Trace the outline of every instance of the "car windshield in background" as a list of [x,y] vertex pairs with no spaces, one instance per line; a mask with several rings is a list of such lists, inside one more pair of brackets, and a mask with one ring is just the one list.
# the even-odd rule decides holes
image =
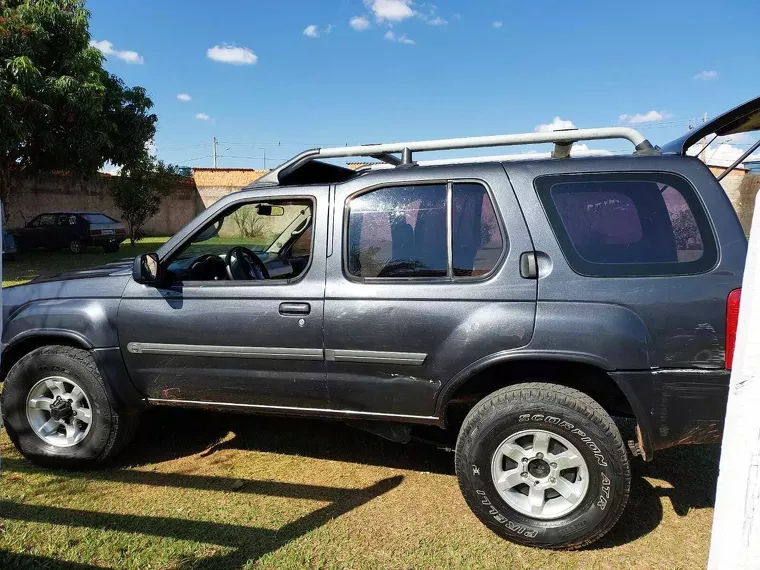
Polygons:
[[92,214],[81,214],[88,222],[95,224],[107,224],[118,223],[117,221],[103,214],[96,213]]

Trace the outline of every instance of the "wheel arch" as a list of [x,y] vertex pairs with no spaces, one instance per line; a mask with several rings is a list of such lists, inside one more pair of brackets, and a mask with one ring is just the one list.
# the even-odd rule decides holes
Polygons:
[[498,389],[526,382],[543,382],[557,384],[578,390],[597,401],[610,415],[635,419],[643,433],[638,438],[646,459],[651,458],[652,453],[645,410],[632,392],[622,388],[610,372],[615,369],[607,361],[593,355],[558,352],[522,352],[518,354],[496,354],[483,359],[464,369],[443,386],[437,399],[436,414],[445,426],[457,425],[479,400]]
[[22,357],[36,349],[49,345],[59,345],[92,350],[92,344],[82,335],[74,331],[62,329],[31,329],[18,334],[14,337],[3,347],[0,365],[0,383],[4,380],[10,370]]

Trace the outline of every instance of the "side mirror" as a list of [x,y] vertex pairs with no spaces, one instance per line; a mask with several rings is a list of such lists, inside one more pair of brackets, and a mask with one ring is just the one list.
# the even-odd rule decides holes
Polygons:
[[132,274],[134,280],[138,283],[150,285],[160,283],[160,265],[158,255],[155,253],[140,254],[134,259]]

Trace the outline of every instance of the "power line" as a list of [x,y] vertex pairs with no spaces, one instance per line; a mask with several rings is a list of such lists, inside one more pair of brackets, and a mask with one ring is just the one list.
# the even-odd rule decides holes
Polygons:
[[182,161],[178,161],[177,164],[182,164],[199,160],[210,158],[212,158],[212,155],[207,155],[203,156],[189,159]]

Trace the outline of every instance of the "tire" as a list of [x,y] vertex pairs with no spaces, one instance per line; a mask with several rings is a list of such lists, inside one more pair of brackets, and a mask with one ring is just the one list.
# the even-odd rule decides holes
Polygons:
[[[111,406],[103,380],[91,355],[86,350],[65,346],[46,346],[35,350],[21,358],[9,371],[0,398],[0,403],[5,426],[9,436],[16,448],[27,458],[40,466],[58,468],[80,468],[91,467],[104,462],[117,455],[131,439],[137,427],[138,416],[119,414]],[[66,389],[73,393],[71,386],[78,386],[84,394],[79,401],[78,416],[84,420],[88,415],[90,419],[89,425],[70,416],[68,426],[60,424],[57,431],[44,438],[40,431],[50,431],[44,427],[53,421],[51,411],[27,409],[28,399],[46,389],[43,384],[53,377],[61,380]],[[73,425],[78,425],[78,435],[69,442],[62,441]],[[50,397],[38,397],[48,403],[56,395],[52,391]],[[65,396],[71,403],[71,393]],[[40,428],[46,417],[49,421]]]
[[77,237],[73,237],[70,241],[68,248],[71,253],[78,254],[84,253],[86,249],[86,245],[84,241]]
[[[617,427],[599,404],[581,392],[558,385],[543,383],[525,383],[502,389],[481,400],[467,415],[459,433],[456,449],[456,471],[461,491],[474,514],[495,533],[513,542],[534,547],[558,549],[577,549],[598,540],[613,527],[623,513],[630,491],[631,477],[627,451]],[[541,449],[541,441],[548,441],[548,451],[542,459],[532,447],[537,443]],[[557,492],[549,481],[555,481],[564,494]],[[503,481],[501,491],[496,488],[495,479]],[[579,466],[558,471],[571,463]],[[531,504],[534,491],[538,498]]]

